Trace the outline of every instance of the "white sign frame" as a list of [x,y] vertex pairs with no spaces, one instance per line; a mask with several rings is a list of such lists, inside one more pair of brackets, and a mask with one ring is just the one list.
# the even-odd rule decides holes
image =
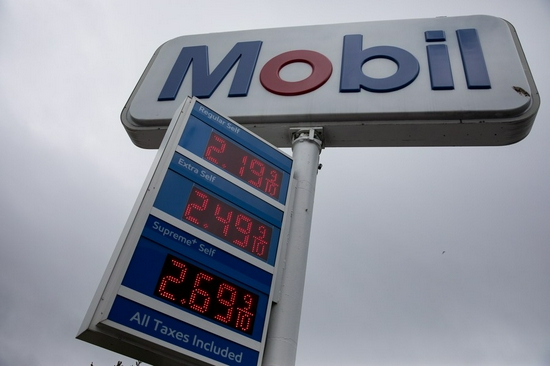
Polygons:
[[[164,181],[173,157],[176,153],[187,158],[201,159],[179,145],[180,138],[189,120],[195,105],[205,105],[196,98],[188,98],[182,105],[173,119],[136,202],[80,329],[77,338],[149,363],[203,365],[222,365],[227,364],[207,355],[195,352],[183,346],[176,345],[144,331],[138,331],[110,318],[116,300],[122,298],[128,300],[148,309],[196,328],[203,332],[212,334],[212,339],[217,338],[239,345],[237,349],[246,348],[257,354],[252,358],[255,365],[260,365],[263,356],[272,301],[276,301],[278,294],[277,282],[280,258],[284,253],[288,232],[289,219],[294,187],[293,170],[290,171],[285,204],[270,198],[233,177],[223,170],[205,161],[198,163],[221,179],[244,190],[243,194],[249,194],[263,201],[282,212],[281,228],[273,263],[260,260],[191,225],[180,222],[169,214],[153,206]],[[124,285],[123,281],[144,232],[149,217],[154,217],[187,233],[239,260],[246,262],[250,266],[271,274],[271,284],[265,301],[266,305],[263,324],[255,324],[261,327],[261,339],[257,340],[188,313]],[[145,327],[153,328],[155,320],[160,333],[160,318],[151,320],[151,316],[140,314],[134,321]],[[239,353],[227,349],[228,357],[233,357],[236,364],[248,365],[252,361],[239,359]],[[272,150],[276,147],[246,131],[242,130],[250,138],[256,138],[260,145],[264,144]],[[174,337],[184,338],[184,333],[180,334],[173,329]],[[224,121],[240,128],[235,122],[225,118]],[[293,159],[282,151],[277,151],[291,161]],[[215,270],[222,271],[211,266]]]
[[[515,30],[506,20],[490,16],[476,15],[471,16],[354,23],[231,32],[178,37],[163,44],[155,53],[122,112],[121,119],[133,142],[140,147],[157,148],[173,113],[187,95],[193,95],[192,82],[193,67],[188,71],[174,100],[159,101],[158,97],[182,49],[186,47],[207,46],[209,67],[212,72],[237,43],[257,40],[262,42],[247,96],[228,97],[237,66],[232,67],[210,96],[203,100],[278,147],[290,147],[289,127],[323,127],[326,147],[409,146],[467,146],[511,144],[523,139],[529,132],[539,107],[540,99]],[[410,84],[393,91],[375,92],[362,89],[356,92],[340,92],[343,51],[343,38],[348,35],[361,35],[364,49],[373,50],[381,46],[405,51],[418,61],[419,74]],[[270,60],[294,50],[309,50],[324,56],[332,63],[332,74],[326,82],[313,91],[293,96],[274,94],[261,85],[260,74]],[[477,32],[490,80],[490,89],[469,89],[456,31],[473,29]],[[435,90],[431,87],[427,47],[436,44],[447,46],[454,90]],[[388,67],[394,64],[386,57],[380,56],[366,63],[370,68],[365,72],[375,78],[388,78]],[[305,62],[292,62],[283,68],[289,80],[301,80],[307,78],[298,66]],[[443,31],[444,39],[426,38],[429,31]]]

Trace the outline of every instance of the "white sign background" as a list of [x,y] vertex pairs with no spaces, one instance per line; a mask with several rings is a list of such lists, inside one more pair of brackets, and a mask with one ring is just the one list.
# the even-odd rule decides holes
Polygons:
[[[499,18],[488,16],[458,17],[372,22],[256,30],[179,37],[167,42],[159,48],[123,111],[121,119],[136,144],[147,147],[159,138],[146,137],[160,133],[159,127],[165,128],[177,108],[187,95],[191,95],[191,66],[174,101],[157,101],[158,96],[182,48],[207,44],[211,73],[237,42],[261,40],[263,43],[247,97],[227,97],[236,67],[231,70],[210,98],[205,101],[211,106],[246,126],[278,146],[289,146],[290,140],[286,127],[313,125],[329,127],[325,133],[327,146],[484,145],[495,145],[515,142],[527,135],[539,102],[516,92],[513,87],[521,87],[531,95],[537,94],[531,76],[527,75],[509,23]],[[350,34],[361,34],[363,38],[363,49],[384,45],[398,47],[410,52],[420,63],[420,72],[416,79],[404,89],[386,93],[375,93],[362,90],[356,93],[339,93],[343,37]],[[326,84],[309,93],[297,96],[282,96],[271,93],[260,84],[259,73],[267,61],[284,52],[301,49],[316,51],[326,56],[333,64],[333,72]],[[491,83],[491,89],[468,90],[456,34],[457,29],[475,28],[479,36]],[[445,30],[455,88],[451,90],[431,90],[426,47],[424,32],[431,30]],[[521,136],[492,139],[493,131],[473,142],[453,130],[451,125],[469,122],[476,123],[508,118],[527,121]],[[363,64],[363,72],[373,77],[389,76],[388,72],[395,64],[390,60],[376,59]],[[308,72],[291,64],[284,68],[283,78],[294,81],[307,77]],[[422,126],[421,131],[394,130],[391,126],[405,124]],[[467,134],[475,134],[476,130],[468,130]]]

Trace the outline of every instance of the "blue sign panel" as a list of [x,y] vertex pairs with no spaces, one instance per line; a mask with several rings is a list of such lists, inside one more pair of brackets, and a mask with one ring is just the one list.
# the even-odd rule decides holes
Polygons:
[[248,348],[209,333],[167,316],[159,312],[119,296],[115,301],[108,318],[118,323],[179,347],[187,348],[191,351],[228,365],[257,365],[259,353]]
[[292,160],[275,149],[266,149],[264,141],[259,139],[234,123],[216,114],[206,107],[197,103],[194,107],[179,144],[203,159],[229,173],[236,178],[266,195],[284,204],[286,200],[292,164]]
[[[271,280],[270,276],[245,262],[240,261],[225,254],[227,263],[219,264],[210,258],[210,253],[200,252],[206,246],[199,241],[196,250],[189,248],[189,257],[172,252],[155,242],[142,238],[138,244],[123,280],[122,285],[181,309],[190,314],[214,322],[219,325],[244,334],[260,342],[262,334],[262,326],[265,320]],[[247,309],[246,325],[240,323],[244,313],[241,309]],[[242,268],[237,267],[231,268],[231,264],[241,264]],[[256,274],[260,276],[259,280],[251,277]],[[250,305],[246,299],[254,299]],[[222,252],[215,249],[214,255]],[[208,267],[201,261],[213,265]]]
[[[143,231],[143,237],[160,244],[168,250],[184,255],[192,260],[202,263],[221,272],[230,274],[232,278],[241,282],[248,283],[253,287],[267,294],[268,294],[271,284],[271,274],[249,263],[213,246],[212,245],[189,234],[151,215],[148,219]],[[144,262],[140,267],[146,265]]]
[[[78,337],[150,363],[172,358],[175,351],[183,359],[231,365],[259,365],[263,354],[277,265],[285,224],[286,204],[289,200],[292,165],[292,159],[274,147],[245,130],[236,123],[212,111],[194,99],[188,100],[176,115],[164,146],[157,158],[158,164],[153,168],[150,180],[146,183],[127,231],[114,255],[113,268],[108,269],[103,283],[89,311],[90,321]],[[146,352],[131,345],[147,343]]]
[[[283,212],[274,208],[263,201],[220,178],[216,182],[199,184],[169,169],[153,206],[228,243],[268,262],[273,265],[282,221]],[[227,200],[228,196],[222,192],[225,185],[230,187],[227,192],[235,191],[231,201]]]

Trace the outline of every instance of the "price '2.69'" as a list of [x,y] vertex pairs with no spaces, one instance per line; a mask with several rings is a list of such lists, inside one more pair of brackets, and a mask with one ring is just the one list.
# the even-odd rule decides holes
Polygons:
[[259,296],[196,266],[179,259],[171,255],[168,255],[160,274],[154,294],[159,297],[178,306],[199,314],[209,319],[227,326],[231,328],[248,334],[252,334],[258,303]]

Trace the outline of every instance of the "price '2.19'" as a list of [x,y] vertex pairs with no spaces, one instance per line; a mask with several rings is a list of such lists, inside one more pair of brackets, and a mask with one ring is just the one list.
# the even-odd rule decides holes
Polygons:
[[283,173],[262,159],[249,153],[245,150],[214,132],[212,132],[208,141],[203,157],[210,162],[228,172],[242,181],[265,193],[271,197],[277,199],[279,198]]

